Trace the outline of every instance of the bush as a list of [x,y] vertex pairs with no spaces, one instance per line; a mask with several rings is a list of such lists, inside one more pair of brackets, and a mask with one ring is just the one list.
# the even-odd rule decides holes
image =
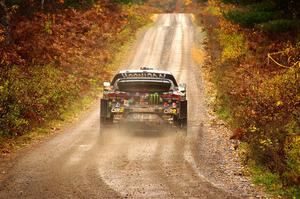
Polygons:
[[221,2],[228,4],[229,3],[236,4],[240,4],[244,5],[254,3],[258,1],[254,0],[221,0]]
[[83,7],[87,7],[92,5],[96,2],[93,0],[85,0],[81,1],[77,0],[64,0],[64,5],[67,7],[75,8],[78,9]]
[[281,14],[279,13],[281,12],[274,12],[258,11],[254,11],[246,12],[238,10],[232,10],[224,14],[224,17],[229,20],[233,22],[237,23],[244,27],[249,27],[247,28],[253,27],[257,24],[265,22],[279,18]]
[[114,0],[114,2],[119,3],[125,4],[138,3],[142,3],[146,1],[147,0]]
[[222,58],[223,60],[230,59],[235,59],[239,57],[245,53],[246,52],[245,41],[244,37],[240,34],[236,33],[232,34],[226,34],[221,32],[219,35],[220,41],[220,43],[223,48],[222,54]]
[[[290,136],[287,140],[285,144],[285,151],[287,164],[288,168],[287,171],[285,171],[284,175],[286,179],[288,179],[290,180],[285,183],[290,184],[299,184],[300,186],[300,135],[293,135],[295,136]],[[297,128],[298,132],[300,131],[299,127],[298,129]]]
[[275,4],[274,3],[270,1],[265,1],[267,2],[262,2],[248,5],[247,7],[252,11],[275,11],[277,9]]
[[11,137],[21,135],[28,130],[50,118],[60,118],[60,114],[71,101],[78,97],[77,92],[79,88],[76,79],[70,75],[66,74],[62,71],[51,66],[23,68],[24,67],[14,67],[7,69],[1,69],[0,78],[0,104],[0,136]]
[[258,28],[263,31],[269,33],[284,32],[298,30],[300,29],[300,20],[292,20],[284,19],[280,19],[278,20],[274,20],[264,23],[260,23],[262,24],[257,25],[257,29]]
[[239,118],[240,124],[244,124],[243,128],[247,128],[247,142],[249,143],[251,151],[250,155],[252,159],[269,169],[273,172],[278,173],[280,177],[286,185],[299,185],[300,174],[299,159],[300,150],[299,139],[300,126],[299,89],[299,83],[300,67],[296,67],[287,70],[284,74],[276,76],[262,83],[255,92],[255,94],[252,94],[253,98],[247,106],[252,110],[249,114],[245,113]]

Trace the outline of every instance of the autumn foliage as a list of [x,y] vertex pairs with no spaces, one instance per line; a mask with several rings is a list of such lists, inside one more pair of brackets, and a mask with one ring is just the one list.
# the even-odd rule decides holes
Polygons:
[[0,54],[0,142],[2,138],[12,138],[23,134],[53,118],[60,118],[62,112],[68,108],[70,104],[88,94],[92,91],[99,92],[99,86],[103,79],[107,79],[112,69],[108,67],[115,55],[123,44],[128,41],[138,28],[149,22],[149,7],[133,4],[129,5],[115,3],[111,1],[65,1],[56,2],[46,1],[42,11],[38,0],[29,5],[8,5],[11,40],[9,44],[1,43]]
[[[206,8],[206,14],[201,13],[199,19],[206,18],[202,22],[206,27],[210,35],[211,40],[209,46],[211,50],[211,69],[213,73],[213,80],[218,90],[215,103],[218,115],[228,122],[234,131],[232,138],[241,140],[246,151],[245,163],[263,167],[265,172],[277,176],[280,181],[276,187],[281,190],[281,194],[287,194],[292,197],[299,197],[300,175],[300,57],[299,31],[296,27],[271,34],[254,25],[249,26],[242,23],[262,23],[257,21],[267,16],[257,16],[250,18],[242,18],[237,14],[252,7],[238,4],[234,0],[234,4],[223,4],[218,1],[211,0]],[[221,13],[231,13],[230,17]],[[274,12],[269,15],[274,17]],[[271,186],[276,186],[274,181]],[[258,5],[254,4],[251,9]]]

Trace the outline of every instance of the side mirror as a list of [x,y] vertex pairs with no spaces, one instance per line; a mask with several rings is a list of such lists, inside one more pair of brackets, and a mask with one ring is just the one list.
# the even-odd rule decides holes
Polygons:
[[111,86],[110,82],[105,82],[103,83],[104,89],[104,91],[109,91]]
[[185,93],[186,91],[186,84],[184,83],[180,84],[179,83],[178,89],[179,91]]
[[111,83],[110,85],[110,82],[104,82],[103,85],[105,87],[110,87]]

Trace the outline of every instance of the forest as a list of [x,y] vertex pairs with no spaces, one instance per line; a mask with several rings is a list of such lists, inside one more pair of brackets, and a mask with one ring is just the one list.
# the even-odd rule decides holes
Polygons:
[[111,69],[108,66],[119,49],[135,32],[139,27],[150,21],[147,13],[151,12],[151,8],[139,4],[129,5],[129,1],[121,2],[103,1],[95,2],[91,0],[41,1],[21,0],[1,1],[1,22],[0,37],[1,47],[0,52],[1,56],[0,83],[0,139],[8,139],[22,135],[37,127],[54,118],[59,118],[62,112],[67,109],[71,103],[81,98],[81,96],[99,92],[99,86],[103,78],[109,75]]
[[242,161],[247,165],[257,183],[266,185],[267,189],[283,196],[300,198],[300,29],[300,1],[292,0],[203,0],[184,1],[180,4],[173,0],[163,1],[151,0],[5,0],[0,0],[0,150],[5,154],[15,143],[11,141],[28,134],[42,126],[47,126],[52,119],[63,119],[63,114],[76,102],[84,100],[84,96],[97,97],[101,91],[100,86],[103,80],[109,78],[114,69],[112,63],[122,46],[132,39],[139,28],[151,23],[151,13],[174,12],[179,5],[184,6],[179,10],[193,12],[199,25],[203,26],[208,35],[208,57],[206,63],[210,79],[215,86],[214,105],[216,114],[228,124],[233,132],[232,139],[237,140]]
[[281,195],[286,195],[297,198],[300,196],[299,188],[300,182],[300,64],[300,1],[266,0],[262,1],[248,0],[224,0],[218,1],[212,0],[205,6],[200,8],[206,12],[198,12],[199,23],[204,25],[209,35],[209,73],[217,91],[214,96],[215,100],[214,104],[216,113],[229,124],[234,133],[231,138],[240,142],[239,149],[243,162],[249,167],[256,183],[265,185],[269,191]]

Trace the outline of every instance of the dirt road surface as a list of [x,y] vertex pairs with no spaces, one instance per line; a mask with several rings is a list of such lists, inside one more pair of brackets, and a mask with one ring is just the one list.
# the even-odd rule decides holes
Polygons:
[[[142,33],[137,40],[135,47],[128,55],[127,65],[121,68],[138,68],[142,66],[150,66],[171,71],[179,82],[187,83],[187,94],[189,105],[188,135],[185,137],[174,132],[166,132],[162,134],[149,134],[145,133],[127,134],[122,132],[100,135],[99,130],[99,106],[95,105],[79,122],[69,129],[19,157],[13,164],[12,168],[7,171],[4,179],[0,183],[0,198],[214,198],[249,198],[260,197],[248,180],[241,173],[241,168],[234,150],[223,127],[212,124],[206,108],[200,69],[192,62],[191,51],[196,35],[196,28],[192,21],[192,16],[188,14],[163,14],[158,16],[155,24]],[[197,33],[199,38],[204,40],[204,33]]]

